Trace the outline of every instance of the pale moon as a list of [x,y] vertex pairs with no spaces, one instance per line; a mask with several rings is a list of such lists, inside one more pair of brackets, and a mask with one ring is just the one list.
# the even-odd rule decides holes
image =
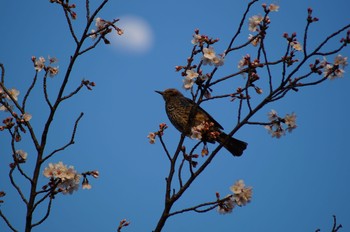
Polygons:
[[153,44],[153,31],[151,27],[147,21],[137,16],[127,15],[129,16],[121,16],[120,21],[116,23],[116,27],[117,26],[124,31],[124,34],[120,36],[116,34],[112,37],[112,43],[117,49],[125,52],[136,53],[146,53],[152,48]]

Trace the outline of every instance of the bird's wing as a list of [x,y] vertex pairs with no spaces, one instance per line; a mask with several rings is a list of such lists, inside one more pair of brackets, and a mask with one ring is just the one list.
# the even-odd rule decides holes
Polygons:
[[[195,117],[196,117],[196,121],[209,121],[214,123],[217,128],[223,129],[223,127],[208,113],[202,108],[199,105],[198,107],[198,112],[202,112],[201,113],[197,113]],[[191,103],[187,105],[195,105],[196,103],[192,100],[188,98],[185,99],[189,102]]]

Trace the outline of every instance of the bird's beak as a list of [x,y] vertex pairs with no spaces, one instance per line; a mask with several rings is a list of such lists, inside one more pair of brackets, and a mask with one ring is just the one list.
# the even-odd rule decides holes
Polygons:
[[163,92],[162,91],[158,91],[156,90],[155,92],[163,96]]

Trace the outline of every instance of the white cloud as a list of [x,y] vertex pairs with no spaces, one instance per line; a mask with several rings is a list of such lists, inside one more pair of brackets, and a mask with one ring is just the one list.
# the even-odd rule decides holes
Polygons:
[[119,21],[116,25],[124,31],[124,34],[121,36],[116,35],[112,37],[111,43],[118,49],[130,53],[146,53],[152,48],[153,44],[153,32],[151,26],[143,19],[137,16],[129,15],[127,16],[121,16]]

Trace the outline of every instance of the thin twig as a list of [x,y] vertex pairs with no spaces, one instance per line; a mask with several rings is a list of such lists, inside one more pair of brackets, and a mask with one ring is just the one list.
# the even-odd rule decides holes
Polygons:
[[0,62],[1,74],[1,82],[4,86],[5,69],[5,68],[3,64],[1,63]]
[[[190,207],[180,210],[173,212],[169,214],[169,217],[178,214],[191,211],[194,211],[198,213],[204,213],[214,209],[220,204],[226,201],[233,196],[231,195],[228,196],[222,199],[210,202],[199,204],[195,206]],[[199,208],[205,208],[203,207],[207,207],[209,208],[201,209]]]
[[1,209],[0,210],[0,217],[4,220],[6,224],[13,232],[17,232],[17,231],[12,225],[5,215],[3,213]]
[[241,30],[245,21],[247,15],[251,7],[254,3],[258,1],[259,0],[252,0],[248,5],[245,12],[244,13],[237,30],[235,34],[232,38],[226,50],[225,55],[227,55],[227,54],[230,50],[234,42],[237,37],[241,32]]
[[69,30],[74,40],[74,41],[78,46],[79,42],[75,34],[71,20],[69,14],[65,5],[63,4],[62,3],[62,8],[64,12],[67,22],[68,26],[69,26]]
[[248,76],[246,83],[245,94],[246,92],[246,100],[247,106],[250,112],[252,111],[252,108],[250,100],[249,89],[251,82],[249,79],[250,79]]
[[94,48],[99,44],[102,39],[102,38],[100,35],[95,42],[94,44],[83,50],[78,53],[78,55],[81,55],[90,50]]
[[260,122],[253,122],[247,121],[246,124],[251,125],[269,125],[272,123],[268,122],[270,123]]
[[272,76],[269,63],[267,56],[267,54],[263,41],[263,39],[260,44],[261,44],[262,51],[266,65],[267,71],[268,71],[269,83],[270,93],[271,93],[273,89]]
[[209,86],[210,87],[218,83],[226,80],[232,77],[237,76],[243,73],[245,73],[246,69],[242,70],[241,70],[237,72],[226,76],[216,80],[210,83]]
[[86,17],[88,23],[90,19],[90,5],[89,0],[86,0],[86,5],[85,3],[86,11]]
[[311,23],[312,22],[307,19],[307,23],[304,31],[303,45],[303,49],[304,57],[308,56],[307,55],[307,46],[308,30]]
[[[203,141],[199,141],[199,142],[195,144],[195,147],[194,145],[189,154],[191,156],[192,156],[194,152],[197,148],[202,142]],[[189,169],[192,176],[194,172],[193,173],[193,168],[190,162],[189,163]]]
[[[191,207],[184,209],[173,212],[169,214],[169,217],[186,212],[193,211],[200,213],[208,212],[209,211],[216,208],[218,206],[218,202],[216,201],[214,202],[212,202],[200,204],[196,206]],[[211,205],[207,208],[202,210],[197,209],[203,207]]]
[[210,98],[206,98],[202,100],[202,102],[209,101],[215,99],[219,99],[223,98],[232,97],[232,94],[222,94],[224,95],[211,96]]
[[180,189],[183,185],[182,178],[182,176],[181,175],[183,166],[186,159],[185,160],[185,155],[187,154],[183,153],[184,157],[182,160],[178,169],[178,176]]
[[82,118],[84,114],[82,111],[79,116],[76,120],[74,124],[74,126],[71,137],[70,141],[66,144],[60,148],[57,149],[52,152],[48,155],[42,159],[41,163],[43,163],[48,159],[54,155],[56,153],[60,151],[64,150],[71,145],[73,145],[75,143],[74,138],[75,140],[76,129],[77,131],[78,124],[81,118]]
[[[33,211],[35,210],[37,206],[41,204],[44,200],[51,196],[52,192],[57,186],[57,183],[54,187],[50,187],[49,191],[46,191],[46,194],[39,200],[35,203],[33,207]],[[36,193],[39,194],[39,192],[42,192],[40,191]],[[51,201],[51,198],[50,199]]]
[[333,215],[333,225],[332,232],[337,232],[341,227],[342,229],[342,224],[337,225],[337,222],[336,217],[337,216]]
[[15,183],[13,176],[13,174],[14,168],[11,168],[9,174],[10,181],[13,187],[16,189],[22,200],[26,205],[28,204],[28,200],[27,200],[19,186]]
[[53,107],[49,99],[47,88],[47,75],[48,73],[46,72],[43,78],[43,86],[44,96],[45,100],[49,107],[52,112],[53,108]]
[[31,183],[32,183],[32,179],[23,171],[20,165],[21,164],[17,164],[17,168],[21,174],[23,176]]
[[38,71],[36,71],[32,83],[28,89],[25,95],[22,103],[22,107],[25,112],[26,101],[35,85],[37,79]]
[[34,227],[40,225],[42,223],[49,217],[51,209],[52,202],[52,198],[50,198],[47,209],[45,216],[39,221],[31,225],[33,226],[30,227]]
[[163,148],[170,162],[172,160],[171,156],[166,146],[164,141],[163,140],[162,135],[158,135],[159,138]]
[[64,95],[61,99],[61,101],[63,101],[70,98],[71,97],[78,93],[84,85],[84,80],[82,80],[81,84],[73,91],[69,94],[65,96]]
[[328,36],[325,40],[321,43],[320,44],[314,51],[313,54],[317,54],[319,51],[328,41],[342,32],[348,29],[349,27],[350,29],[350,24],[349,24],[347,25],[346,25],[342,28]]
[[327,56],[335,54],[342,50],[346,45],[347,44],[342,44],[338,49],[328,52],[318,52],[314,53],[314,55],[325,56]]

